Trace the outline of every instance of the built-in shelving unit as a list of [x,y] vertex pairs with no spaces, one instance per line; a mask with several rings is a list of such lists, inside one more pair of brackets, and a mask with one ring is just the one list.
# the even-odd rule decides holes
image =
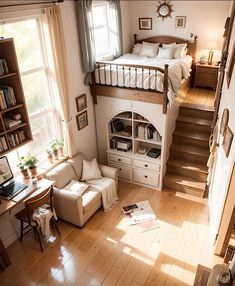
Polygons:
[[150,186],[159,190],[161,184],[162,176],[162,166],[161,153],[157,158],[153,158],[148,155],[148,151],[152,150],[153,148],[161,150],[162,142],[162,138],[159,132],[154,125],[138,113],[131,111],[126,111],[114,116],[108,123],[107,129],[108,141],[108,159],[109,165],[118,169],[120,179],[131,181],[138,184]]
[[14,43],[12,38],[8,39],[4,39],[0,40],[0,156],[1,156],[25,144],[30,142],[32,139],[32,135],[29,120],[25,99],[21,81],[15,48]]

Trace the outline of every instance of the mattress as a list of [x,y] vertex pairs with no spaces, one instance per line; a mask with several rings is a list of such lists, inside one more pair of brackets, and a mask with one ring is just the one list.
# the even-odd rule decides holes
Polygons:
[[[192,61],[192,56],[187,55],[182,59],[175,59],[169,60],[165,59],[151,58],[130,54],[126,54],[113,61],[106,62],[105,68],[102,64],[95,70],[96,80],[96,84],[101,84],[121,87],[142,89],[149,90],[156,90],[163,93],[163,84],[164,74],[158,71],[152,70],[151,71],[151,67],[158,67],[164,69],[164,65],[167,64],[169,65],[168,75],[168,93],[167,95],[170,102],[172,102],[174,97],[182,83],[182,81],[188,78],[190,74]],[[120,64],[148,66],[150,69],[137,68],[133,67],[125,67],[113,65],[111,64]]]

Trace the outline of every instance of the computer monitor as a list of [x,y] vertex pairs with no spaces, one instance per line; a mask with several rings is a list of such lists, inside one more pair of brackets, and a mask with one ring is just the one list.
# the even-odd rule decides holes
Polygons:
[[4,156],[0,158],[0,188],[1,188],[8,182],[13,179],[13,174],[9,164],[8,160],[6,156]]

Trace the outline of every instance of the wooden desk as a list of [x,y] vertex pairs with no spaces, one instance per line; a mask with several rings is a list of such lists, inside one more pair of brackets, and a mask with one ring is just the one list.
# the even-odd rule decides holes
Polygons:
[[[23,177],[19,178],[18,177],[17,180],[29,186],[26,189],[21,192],[11,200],[9,200],[1,199],[0,204],[0,216],[1,216],[22,202],[27,198],[36,194],[40,193],[40,192],[45,190],[55,183],[54,182],[46,179],[42,179],[37,182],[37,184],[32,184],[30,180],[31,179],[23,179]],[[0,269],[4,269],[6,268],[11,264],[10,259],[8,255],[1,239],[0,237]]]

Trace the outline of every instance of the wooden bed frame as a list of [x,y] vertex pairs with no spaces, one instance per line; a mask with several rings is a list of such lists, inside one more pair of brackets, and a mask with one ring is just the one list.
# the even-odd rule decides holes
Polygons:
[[[152,103],[159,104],[163,105],[163,114],[166,114],[167,110],[168,99],[167,95],[168,89],[168,65],[165,65],[164,69],[156,67],[152,67],[137,65],[116,64],[112,62],[104,61],[100,61],[96,63],[96,67],[103,67],[106,72],[106,66],[116,66],[116,70],[120,65],[123,69],[127,67],[137,69],[147,70],[151,71],[160,72],[164,74],[163,92],[147,89],[130,88],[124,87],[114,86],[103,84],[97,84],[95,77],[95,70],[92,74],[92,79],[91,92],[93,99],[94,104],[97,104],[97,96],[105,96],[119,98],[129,100],[139,101]],[[181,43],[187,43],[187,54],[192,56],[193,60],[192,67],[192,71],[190,76],[182,85],[179,90],[177,94],[182,98],[186,95],[190,86],[191,80],[193,77],[195,66],[195,60],[197,36],[191,35],[192,40],[190,41],[180,38],[169,36],[157,36],[139,40],[138,41],[137,36],[135,33],[134,38],[134,43],[142,43],[143,41],[153,43],[169,44],[174,42],[178,44]]]

